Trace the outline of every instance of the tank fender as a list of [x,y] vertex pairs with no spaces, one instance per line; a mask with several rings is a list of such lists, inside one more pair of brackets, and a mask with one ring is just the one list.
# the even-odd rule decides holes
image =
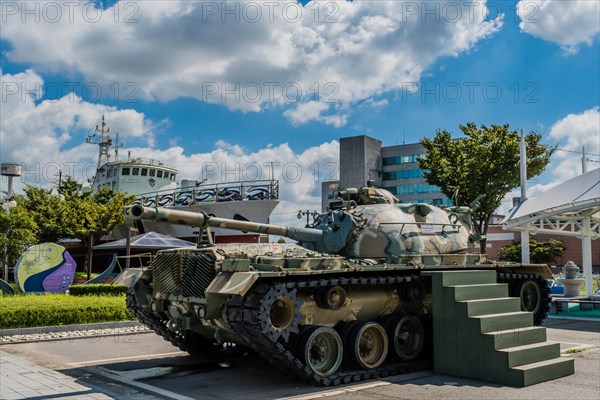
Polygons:
[[221,315],[221,311],[228,300],[229,296],[234,295],[244,296],[259,278],[261,274],[254,272],[222,272],[218,274],[205,291],[207,302],[207,313],[206,318],[211,319],[218,319]]

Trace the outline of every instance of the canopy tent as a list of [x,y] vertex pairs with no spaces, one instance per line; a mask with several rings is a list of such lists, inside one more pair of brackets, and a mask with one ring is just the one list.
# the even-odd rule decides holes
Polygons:
[[[130,237],[130,249],[149,250],[154,250],[171,248],[196,246],[196,243],[182,240],[154,232],[150,232]],[[127,239],[124,238],[119,240],[114,241],[94,246],[94,250],[113,250],[126,249],[127,243]]]
[[542,233],[563,236],[573,236],[580,237],[582,241],[583,265],[587,296],[592,295],[592,266],[591,241],[600,238],[600,169],[595,169],[549,189],[539,195],[526,200],[512,209],[503,222],[503,230],[527,231],[532,234]]

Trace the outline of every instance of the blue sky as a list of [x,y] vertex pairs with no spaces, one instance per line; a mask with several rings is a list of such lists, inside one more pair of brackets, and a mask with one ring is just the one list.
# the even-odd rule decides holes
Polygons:
[[[286,1],[276,2],[271,21],[264,2],[230,2],[232,12],[222,9],[222,2],[105,2],[101,9],[83,0],[70,9],[52,10],[43,1],[25,10],[21,2],[2,1],[0,37],[2,80],[1,161],[84,164],[94,159],[95,149],[81,144],[104,112],[126,146],[143,155],[162,158],[180,168],[182,177],[201,174],[198,164],[209,162],[297,161],[307,171],[312,164],[337,161],[337,139],[366,133],[383,141],[385,145],[413,143],[442,129],[458,132],[459,123],[503,124],[543,133],[547,143],[578,151],[585,144],[595,167],[599,150],[600,56],[598,1],[479,1],[467,9],[464,2],[443,1],[343,2],[304,2]],[[572,176],[578,155],[559,154],[548,172],[536,182],[541,188]],[[295,208],[298,202],[317,202],[319,185],[314,178],[292,184],[283,209]],[[226,99],[210,91],[223,85],[234,89]],[[42,90],[34,97],[22,91],[35,89],[37,82]],[[267,95],[268,81],[273,86],[273,98]],[[297,87],[304,93],[300,99],[293,98]],[[257,84],[262,95],[252,97]],[[37,183],[46,183],[40,171]]]

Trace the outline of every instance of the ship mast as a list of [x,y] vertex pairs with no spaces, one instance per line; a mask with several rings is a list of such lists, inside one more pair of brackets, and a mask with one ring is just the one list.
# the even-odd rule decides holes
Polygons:
[[[106,127],[105,118],[102,114],[102,122],[100,128],[97,124],[96,129],[94,134],[86,138],[86,143],[98,144],[99,148],[99,154],[98,158],[97,169],[109,161],[110,156],[109,151],[112,144],[112,139],[109,134],[110,130],[110,127]],[[100,133],[100,137],[95,139],[96,133]]]

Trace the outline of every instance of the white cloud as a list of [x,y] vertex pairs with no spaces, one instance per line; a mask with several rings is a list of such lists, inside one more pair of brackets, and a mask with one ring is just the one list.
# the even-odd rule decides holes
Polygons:
[[232,154],[236,156],[240,156],[244,154],[244,150],[241,146],[237,145],[231,144],[221,139],[221,140],[216,141],[215,146],[220,149],[231,152]]
[[[141,138],[151,145],[153,141],[153,124],[144,118],[144,114],[129,109],[121,110],[114,107],[86,102],[74,94],[69,94],[56,100],[37,101],[43,93],[44,81],[38,74],[31,70],[16,74],[3,74],[0,69],[0,93],[2,100],[2,118],[0,122],[0,161],[5,162],[15,162],[23,164],[23,179],[18,181],[15,186],[17,190],[25,183],[48,186],[54,182],[59,168],[66,174],[71,175],[80,180],[93,173],[97,155],[97,147],[84,143],[85,135],[93,133],[93,129],[99,122],[100,116],[104,114],[110,123],[112,133],[120,132],[121,137]],[[72,133],[79,133],[82,137],[74,137]]]
[[346,124],[348,115],[339,113],[332,115],[324,115],[324,113],[328,111],[329,107],[328,104],[316,101],[309,101],[298,105],[294,108],[286,110],[283,115],[295,126],[301,125],[308,122],[315,121],[323,122],[336,127],[340,127]]
[[[559,184],[582,174],[582,154],[578,153],[585,147],[586,154],[595,156],[588,156],[588,171],[598,168],[600,149],[600,116],[599,107],[595,107],[576,114],[570,114],[559,120],[550,128],[549,135],[553,142],[558,144],[559,150],[555,152],[546,170],[550,176],[548,180],[541,183],[536,183],[527,188],[528,197],[534,197]],[[520,196],[520,189],[515,189],[504,198],[499,213],[506,214],[512,206],[512,198]]]
[[[147,100],[169,101],[181,97],[189,97],[211,103],[223,103],[232,109],[253,112],[269,107],[287,106],[292,109],[287,115],[295,124],[315,120],[338,127],[346,122],[345,110],[351,105],[391,91],[401,90],[405,83],[418,81],[423,71],[442,56],[458,56],[501,28],[503,16],[487,22],[485,1],[477,2],[436,1],[434,14],[425,2],[395,1],[311,2],[302,7],[294,0],[259,2],[242,0],[238,2],[186,1],[119,2],[104,10],[96,9],[95,1],[74,6],[52,1],[52,7],[61,6],[61,18],[55,18],[56,12],[44,3],[36,3],[40,8],[38,16],[25,13],[23,2],[10,3],[10,10],[5,10],[1,37],[10,44],[6,57],[13,62],[29,64],[52,71],[82,73],[88,81],[104,86],[117,85],[121,88],[133,83],[138,91],[135,95]],[[308,119],[298,118],[315,99],[326,105]]]
[[[557,122],[550,128],[550,137],[558,141],[560,148],[573,151],[581,151],[584,146],[587,154],[600,154],[600,115],[599,108],[595,107],[578,114],[570,114]],[[581,174],[582,170],[582,155],[562,151],[556,151],[551,167],[556,180],[561,182]],[[591,163],[588,169],[590,170],[598,166],[597,161],[600,161],[597,157],[589,157],[597,162]]]
[[565,51],[569,53],[577,52],[579,44],[591,45],[594,39],[600,31],[600,2],[593,0],[572,0],[566,1],[550,0],[520,0],[517,6],[517,13],[521,20],[519,26],[523,31],[540,38],[560,44]]

